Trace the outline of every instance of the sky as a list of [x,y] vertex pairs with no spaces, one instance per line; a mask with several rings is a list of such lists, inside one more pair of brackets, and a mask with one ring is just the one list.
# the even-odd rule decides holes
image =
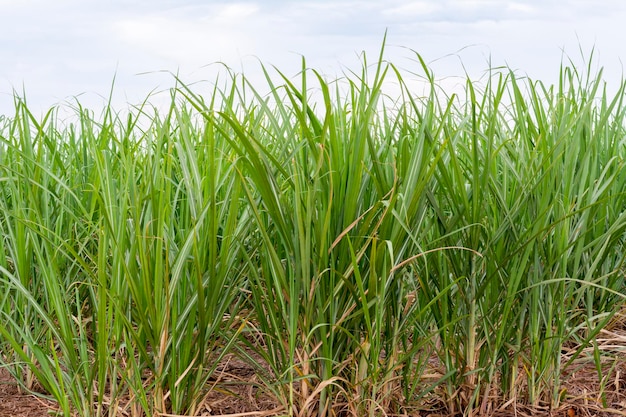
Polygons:
[[112,105],[118,110],[142,102],[152,92],[154,101],[166,100],[176,74],[186,83],[199,85],[200,92],[214,81],[223,64],[238,72],[243,71],[253,83],[264,84],[260,63],[276,67],[289,76],[297,76],[303,55],[308,65],[333,79],[350,70],[360,71],[362,51],[370,63],[377,58],[386,31],[385,59],[406,71],[408,77],[420,72],[415,53],[421,55],[444,85],[463,78],[466,73],[477,79],[490,67],[506,65],[517,73],[549,83],[557,82],[560,63],[571,61],[584,69],[593,51],[592,69],[602,68],[609,87],[617,88],[622,79],[626,47],[620,36],[626,17],[626,3],[621,0],[569,1],[545,0],[353,0],[252,0],[248,1],[152,0],[127,1],[123,0],[0,0],[0,115],[13,115],[14,95],[25,96],[31,110],[42,115],[52,105],[70,106],[78,102],[97,111],[111,96]]

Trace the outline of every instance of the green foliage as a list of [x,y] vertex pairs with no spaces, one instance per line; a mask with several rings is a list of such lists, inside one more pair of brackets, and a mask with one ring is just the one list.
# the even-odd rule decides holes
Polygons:
[[[78,105],[76,123],[60,128],[54,109],[38,121],[18,98],[15,115],[0,127],[0,333],[1,360],[27,390],[37,382],[67,416],[194,414],[208,391],[221,358],[234,352],[255,365],[264,390],[275,397],[288,415],[375,415],[406,412],[439,397],[451,413],[485,412],[494,398],[557,406],[560,399],[561,349],[574,340],[583,351],[623,304],[626,208],[624,84],[612,99],[602,88],[601,76],[587,78],[572,67],[563,67],[558,87],[521,79],[508,70],[493,71],[483,85],[467,80],[464,97],[444,94],[421,57],[417,56],[431,92],[425,97],[415,96],[399,69],[383,61],[383,52],[371,69],[364,58],[362,72],[331,83],[303,63],[297,82],[278,72],[278,83],[264,67],[270,94],[266,95],[239,75],[204,95],[179,82],[167,113],[152,112],[146,103],[123,117],[107,108],[99,119]],[[389,81],[400,87],[400,99],[392,102],[382,91]]]

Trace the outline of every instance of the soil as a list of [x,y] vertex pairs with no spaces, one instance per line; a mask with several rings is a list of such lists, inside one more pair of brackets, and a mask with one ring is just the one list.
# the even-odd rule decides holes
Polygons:
[[[563,403],[556,411],[540,407],[530,407],[523,404],[509,403],[494,409],[490,408],[482,415],[508,417],[551,416],[576,417],[603,417],[626,416],[626,326],[601,331],[596,340],[597,346],[603,353],[603,379],[599,380],[598,373],[593,360],[593,347],[586,350],[564,370],[562,382]],[[214,387],[196,412],[197,416],[261,417],[280,415],[285,411],[263,392],[256,380],[254,368],[230,355],[218,370],[218,381],[213,381]],[[58,415],[58,408],[54,402],[20,389],[10,374],[4,369],[0,369],[0,417],[48,417]],[[406,414],[402,414],[396,417],[443,417],[447,415],[433,409],[416,411]],[[563,362],[567,361],[576,348],[572,346],[569,351],[563,351]]]
[[58,408],[54,402],[39,397],[33,394],[22,392],[15,382],[13,377],[4,369],[0,369],[0,416],[5,417],[49,417],[55,414]]

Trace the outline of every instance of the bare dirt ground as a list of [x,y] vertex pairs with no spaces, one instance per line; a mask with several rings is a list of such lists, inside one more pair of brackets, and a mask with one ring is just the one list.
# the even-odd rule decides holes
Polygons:
[[57,409],[55,402],[40,398],[32,394],[21,392],[11,375],[4,369],[0,369],[0,416],[5,417],[49,417],[54,414]]
[[[561,406],[555,410],[539,407],[530,407],[524,404],[511,402],[492,409],[482,415],[506,417],[555,416],[572,417],[605,417],[626,416],[626,325],[621,325],[602,331],[596,339],[597,348],[603,352],[602,371],[602,379],[600,379],[593,359],[593,348],[588,349],[563,371],[562,386],[563,400]],[[258,417],[281,415],[284,411],[273,399],[264,394],[256,380],[254,369],[245,363],[233,357],[228,357],[219,369],[219,379],[196,413],[197,416]],[[54,416],[58,410],[54,402],[20,390],[10,374],[5,369],[0,369],[0,417],[45,417]],[[396,417],[447,417],[445,413],[433,409],[417,411],[407,414],[402,414]],[[571,347],[571,352],[563,351],[563,361],[567,361],[576,347]]]

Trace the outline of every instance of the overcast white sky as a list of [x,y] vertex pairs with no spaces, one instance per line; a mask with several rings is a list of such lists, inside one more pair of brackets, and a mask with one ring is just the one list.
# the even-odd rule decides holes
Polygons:
[[226,1],[174,0],[102,1],[78,0],[0,0],[0,115],[13,113],[13,91],[24,92],[34,112],[40,112],[55,104],[71,101],[76,95],[83,105],[94,108],[101,106],[115,75],[114,106],[119,109],[142,101],[150,91],[167,89],[174,84],[172,77],[161,70],[177,72],[185,82],[213,81],[215,67],[205,65],[221,61],[261,83],[258,61],[279,67],[286,74],[295,75],[300,67],[300,53],[307,58],[307,64],[334,78],[345,69],[360,69],[358,54],[365,50],[370,61],[376,59],[384,33],[388,29],[386,58],[408,70],[419,70],[409,49],[419,52],[432,66],[437,76],[463,75],[461,61],[469,72],[477,76],[490,65],[507,65],[520,73],[549,82],[555,82],[564,52],[578,63],[582,63],[580,48],[587,56],[595,46],[595,65],[604,67],[606,80],[613,85],[619,84],[622,76],[622,59],[626,57],[626,44],[623,39],[626,11],[623,0],[568,1],[548,0],[319,0],[279,1],[275,0]]

